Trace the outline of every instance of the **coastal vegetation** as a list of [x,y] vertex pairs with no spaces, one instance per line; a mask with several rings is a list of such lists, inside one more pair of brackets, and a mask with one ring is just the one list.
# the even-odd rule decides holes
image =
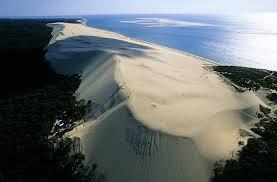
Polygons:
[[251,68],[244,67],[228,66],[217,66],[212,69],[229,80],[234,84],[236,84],[233,86],[238,86],[244,89],[252,90],[256,91],[262,88],[267,89],[277,90],[277,72],[267,70]]
[[[249,181],[256,182],[272,182],[276,181],[277,177],[276,173],[277,169],[277,117],[276,112],[272,112],[270,108],[260,105],[259,107],[260,111],[256,114],[260,120],[251,130],[259,136],[255,138],[249,138],[246,145],[237,153],[237,157],[226,161],[225,166],[221,163],[217,162],[214,169],[214,175],[211,181],[214,182],[234,182],[232,181],[241,182]],[[276,72],[272,71],[258,69],[229,66],[217,66],[213,69],[221,75],[232,82],[236,88],[239,87],[245,90],[254,90],[263,89],[269,92],[267,97],[272,104],[276,104],[277,100],[276,94],[277,74]]]
[[[80,182],[99,181],[105,178],[101,175],[98,177],[95,173],[97,166],[96,164],[89,167],[84,164],[85,156],[81,153],[80,146],[80,140],[77,138],[67,138],[63,136],[64,132],[73,129],[74,125],[84,116],[86,104],[83,100],[77,101],[75,93],[81,81],[79,75],[66,75],[58,74],[44,58],[46,50],[45,49],[51,37],[51,28],[46,27],[46,23],[62,20],[7,20],[0,20],[0,52],[1,56],[0,77],[1,84],[0,99],[0,181],[17,182],[32,182],[57,181]],[[53,127],[59,120],[59,127]],[[65,20],[71,22],[76,20]]]

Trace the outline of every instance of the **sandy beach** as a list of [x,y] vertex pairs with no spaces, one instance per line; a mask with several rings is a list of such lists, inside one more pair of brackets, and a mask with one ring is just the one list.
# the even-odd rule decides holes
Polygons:
[[99,171],[105,174],[110,182],[166,182],[170,181],[179,182],[208,182],[212,171],[212,166],[215,161],[232,157],[232,152],[237,149],[240,137],[239,129],[248,130],[255,120],[255,116],[259,103],[264,103],[252,92],[238,93],[219,76],[207,68],[216,64],[204,59],[172,49],[129,38],[112,32],[89,27],[82,24],[54,23],[48,25],[53,27],[53,38],[48,47],[47,58],[59,73],[78,73],[82,75],[82,82],[78,90],[78,99],[91,100],[91,112],[87,117],[88,122],[67,135],[81,137],[82,147],[88,162],[92,161],[98,163]]

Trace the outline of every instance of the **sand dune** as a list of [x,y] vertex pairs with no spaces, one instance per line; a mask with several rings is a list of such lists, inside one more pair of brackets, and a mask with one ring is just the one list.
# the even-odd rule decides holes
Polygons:
[[258,105],[262,101],[251,92],[240,94],[224,83],[217,75],[205,68],[214,64],[203,59],[164,47],[136,40],[111,32],[89,27],[79,24],[56,23],[48,26],[54,27],[52,40],[48,48],[47,59],[51,61],[56,70],[63,73],[82,73],[82,82],[79,89],[79,98],[93,101],[90,120],[85,126],[78,127],[78,131],[71,132],[70,136],[77,136],[81,138],[83,149],[88,161],[92,160],[98,163],[100,171],[105,173],[110,182],[153,182],[157,181],[162,182],[174,181],[203,182],[208,181],[211,174],[212,164],[215,160],[230,157],[232,151],[236,149],[239,137],[239,129],[247,129],[255,120],[255,115]]

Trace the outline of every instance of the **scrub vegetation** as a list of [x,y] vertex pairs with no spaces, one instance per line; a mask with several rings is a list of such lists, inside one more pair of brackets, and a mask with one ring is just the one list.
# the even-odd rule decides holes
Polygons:
[[[277,117],[276,112],[274,112],[269,108],[260,105],[260,111],[257,115],[260,120],[251,130],[261,137],[248,139],[247,143],[237,154],[237,159],[231,159],[226,161],[225,166],[221,163],[217,162],[214,169],[214,175],[211,181],[214,182],[243,182],[247,181],[256,182],[275,182],[277,178],[276,170],[277,172]],[[249,68],[229,66],[217,66],[213,69],[233,83],[235,87],[243,88],[243,90],[254,90],[263,89],[270,92],[266,97],[275,105],[277,101],[276,93],[277,73],[273,71],[264,70]]]

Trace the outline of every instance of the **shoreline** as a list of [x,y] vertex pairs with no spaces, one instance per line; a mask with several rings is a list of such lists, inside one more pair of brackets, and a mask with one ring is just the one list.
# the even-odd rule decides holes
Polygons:
[[126,35],[120,33],[114,32],[108,30],[102,29],[96,28],[98,27],[88,26],[87,24],[87,20],[83,19],[79,20],[83,23],[79,23],[87,27],[92,28],[98,29],[106,32],[109,33],[120,36],[124,37],[131,40],[147,44],[154,46],[158,46],[169,50],[177,52],[183,54],[187,56],[190,56],[195,58],[200,59],[209,63],[211,63],[217,65],[223,65],[213,60],[196,55],[188,52],[173,48],[162,45],[157,44],[150,42],[138,39],[130,37],[129,37]]

